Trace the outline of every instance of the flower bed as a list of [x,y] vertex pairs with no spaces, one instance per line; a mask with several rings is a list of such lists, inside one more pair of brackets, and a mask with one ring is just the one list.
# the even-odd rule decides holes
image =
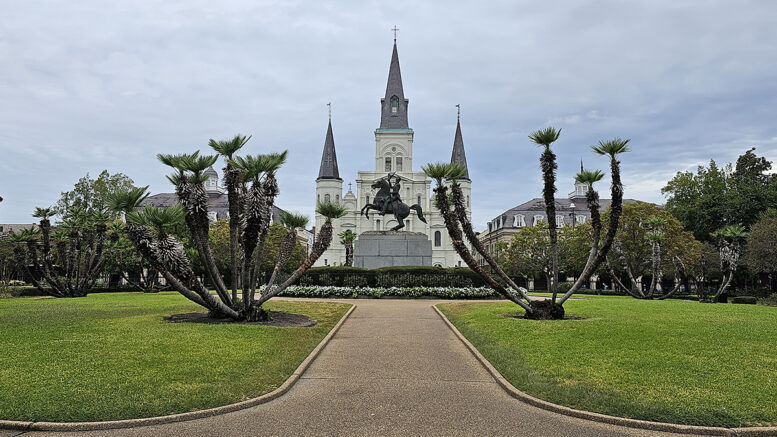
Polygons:
[[331,298],[345,298],[368,297],[372,298],[393,297],[405,297],[409,298],[426,297],[433,297],[449,299],[467,299],[500,298],[493,289],[485,287],[360,287],[314,286],[292,286],[283,292],[282,296],[292,297]]

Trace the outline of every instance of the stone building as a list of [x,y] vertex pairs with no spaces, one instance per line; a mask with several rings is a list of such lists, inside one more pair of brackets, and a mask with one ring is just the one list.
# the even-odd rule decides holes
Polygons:
[[[509,244],[513,236],[525,227],[538,225],[547,221],[544,198],[534,198],[505,211],[487,223],[487,229],[479,234],[478,238],[483,244],[489,254],[494,255],[496,242],[505,242]],[[575,183],[573,191],[565,198],[555,198],[556,214],[555,219],[557,227],[571,226],[586,223],[590,218],[590,212],[587,207],[586,198],[587,184]],[[611,203],[611,199],[600,199],[599,203],[601,212],[605,211]],[[480,264],[485,264],[485,260],[478,255],[477,259]],[[624,204],[636,201],[632,199],[624,199]]]
[[[409,101],[404,94],[397,48],[395,39],[391,58],[385,95],[380,101],[381,112],[380,125],[375,131],[375,152],[374,169],[357,171],[355,194],[349,184],[348,191],[343,194],[343,183],[338,166],[331,117],[326,134],[320,168],[316,182],[316,202],[332,201],[344,204],[348,211],[346,216],[334,222],[334,235],[349,229],[358,235],[365,231],[388,230],[398,224],[392,215],[381,216],[374,211],[370,211],[370,220],[360,215],[360,210],[374,199],[376,191],[370,186],[377,180],[392,172],[401,178],[401,199],[409,205],[420,204],[427,223],[423,223],[413,211],[407,219],[403,231],[424,233],[432,243],[432,264],[445,267],[462,266],[463,262],[452,247],[441,216],[433,207],[431,199],[432,181],[421,171],[413,171],[414,130],[409,127],[408,118]],[[345,249],[336,236],[329,248],[318,260],[316,266],[337,264],[342,266],[345,262]],[[460,122],[457,122],[452,151],[451,161],[467,166]],[[471,182],[468,171],[465,178],[459,180],[466,198],[468,215],[471,215]],[[320,229],[326,219],[316,214],[316,229]]]

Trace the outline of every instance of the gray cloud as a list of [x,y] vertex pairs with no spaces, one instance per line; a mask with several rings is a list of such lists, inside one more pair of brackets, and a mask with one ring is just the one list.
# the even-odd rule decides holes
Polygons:
[[312,214],[314,187],[326,126],[326,102],[333,102],[335,135],[341,172],[347,182],[373,165],[374,139],[391,50],[390,26],[399,25],[399,51],[406,94],[410,100],[410,123],[416,133],[414,164],[449,158],[455,125],[455,103],[462,103],[462,125],[473,184],[474,219],[480,228],[497,213],[540,194],[539,151],[526,140],[530,132],[551,123],[564,129],[556,148],[559,158],[559,191],[566,194],[581,157],[588,167],[607,168],[606,160],[591,154],[587,147],[599,140],[616,136],[632,138],[633,152],[622,158],[627,196],[661,203],[660,188],[677,172],[714,160],[728,162],[752,145],[771,159],[777,159],[777,64],[776,3],[765,1],[567,2],[271,2],[140,2],[118,6],[102,2],[15,2],[5,5],[0,23],[0,179],[0,222],[29,222],[33,206],[51,204],[84,173],[123,172],[155,192],[171,190],[154,154],[203,149],[209,138],[225,138],[239,132],[253,135],[248,152],[257,153],[288,148],[291,160],[280,173],[280,206]]

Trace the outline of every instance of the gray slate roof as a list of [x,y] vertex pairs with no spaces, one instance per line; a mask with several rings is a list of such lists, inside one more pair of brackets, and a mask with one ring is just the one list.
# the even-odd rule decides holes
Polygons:
[[465,170],[465,174],[464,178],[469,180],[469,175],[465,151],[461,132],[460,121],[457,121],[457,124],[452,153],[451,159],[451,163],[459,164],[464,166]]
[[[409,129],[407,109],[409,101],[404,96],[400,67],[396,42],[393,47],[385,97],[381,101],[382,110],[380,128],[383,129]],[[391,112],[391,98],[395,96],[398,98],[398,106],[396,114]]]
[[[217,219],[228,218],[228,194],[219,192],[208,192],[208,210],[217,212]],[[159,193],[148,197],[141,203],[141,207],[148,205],[163,208],[173,206],[179,203],[176,193]],[[274,205],[273,206],[272,222],[279,222],[279,215],[283,210]]]
[[9,236],[10,232],[14,232],[15,233],[25,229],[28,229],[37,227],[37,224],[32,223],[18,224],[12,224],[0,223],[0,240],[1,240]]
[[318,179],[340,179],[336,153],[331,121],[331,118],[329,122],[324,145],[318,177]]
[[[518,205],[504,212],[489,222],[493,226],[492,229],[513,228],[517,228],[517,226],[513,226],[513,218],[517,215],[525,215],[526,226],[532,226],[531,220],[534,215],[541,215],[545,219],[546,212],[545,207],[545,201],[541,198],[535,198]],[[555,201],[557,214],[562,215],[565,223],[571,223],[572,219],[569,214],[574,211],[575,215],[583,215],[590,219],[590,212],[584,199],[556,198]],[[611,205],[611,199],[600,199],[599,204],[599,210],[603,212]],[[627,204],[637,202],[637,200],[631,199],[624,199],[622,203]],[[570,206],[574,203],[574,207]]]

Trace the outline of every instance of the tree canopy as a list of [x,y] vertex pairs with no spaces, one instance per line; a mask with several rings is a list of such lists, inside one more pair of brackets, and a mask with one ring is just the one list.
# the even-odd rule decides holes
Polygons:
[[92,213],[96,212],[105,213],[110,211],[108,203],[108,199],[111,194],[136,188],[132,179],[122,173],[116,173],[112,175],[106,170],[103,170],[96,179],[90,178],[89,174],[79,179],[71,191],[62,192],[60,197],[54,209],[56,213],[64,218],[70,217],[77,211]]
[[777,202],[777,178],[767,172],[771,171],[772,163],[765,158],[755,155],[754,147],[738,157],[735,165],[728,164],[721,167],[713,159],[708,166],[699,166],[696,172],[680,172],[662,188],[662,193],[667,196],[666,209],[681,222],[683,226],[694,234],[695,238],[704,241],[710,241],[712,233],[730,224],[739,224],[748,229],[757,221],[759,214]]

